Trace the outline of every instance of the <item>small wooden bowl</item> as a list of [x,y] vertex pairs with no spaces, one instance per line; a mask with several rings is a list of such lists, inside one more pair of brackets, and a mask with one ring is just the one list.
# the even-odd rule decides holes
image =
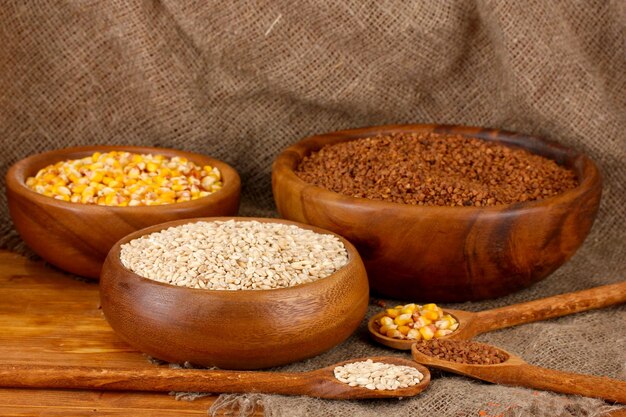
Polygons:
[[247,218],[205,218],[170,222],[147,228],[125,237],[114,245],[103,266],[100,285],[102,309],[109,323],[119,336],[136,348],[154,357],[170,362],[180,363],[185,362],[206,366],[215,366],[225,369],[256,369],[282,365],[318,355],[345,340],[358,326],[365,315],[369,300],[369,291],[365,268],[354,246],[339,236],[348,251],[349,263],[334,274],[314,282],[283,289],[230,291],[195,289],[165,284],[144,278],[125,268],[120,261],[120,246],[138,237],[174,226],[196,221],[255,220],[261,222],[291,224],[320,233],[331,233],[316,227],[277,219]]
[[[378,126],[376,127],[336,132],[307,138],[291,146],[281,153],[273,164],[272,180],[275,203],[282,217],[330,230],[347,238],[356,246],[366,265],[371,288],[377,293],[394,298],[435,302],[456,302],[497,297],[516,291],[546,277],[571,257],[587,236],[597,213],[601,195],[601,176],[595,164],[586,156],[544,139],[497,130],[468,127],[433,125]],[[458,134],[497,142],[526,149],[574,170],[579,181],[578,186],[559,195],[542,200],[490,207],[447,207],[406,205],[390,202],[355,198],[330,191],[302,181],[294,172],[303,157],[327,145],[365,137],[403,132],[433,132],[445,134]]]
[[[173,220],[206,216],[236,215],[239,206],[240,178],[236,171],[225,163],[203,155],[176,150],[146,147],[122,146],[84,146],[52,151],[31,156],[19,161],[10,168],[6,176],[7,194],[9,211],[17,230],[23,239],[37,254],[50,263],[70,273],[97,279],[106,256],[114,243],[124,236],[145,227]],[[147,154],[161,154],[169,157],[182,156],[197,164],[216,166],[223,176],[223,188],[209,196],[187,202],[156,206],[114,207],[72,203],[59,200],[36,193],[25,185],[26,179],[48,165],[64,160],[78,159],[96,152],[109,152],[113,150]]]

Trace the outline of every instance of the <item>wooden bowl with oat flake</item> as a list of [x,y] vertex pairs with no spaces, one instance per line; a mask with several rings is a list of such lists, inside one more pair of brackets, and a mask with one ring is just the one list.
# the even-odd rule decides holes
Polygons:
[[[375,127],[342,131],[309,137],[287,148],[275,160],[272,171],[273,194],[278,210],[283,218],[318,226],[344,236],[356,246],[366,266],[372,290],[382,295],[403,300],[431,302],[456,302],[498,297],[523,288],[548,276],[572,256],[589,233],[599,206],[602,186],[600,173],[591,159],[573,150],[541,138],[497,130],[471,127],[432,125],[404,125]],[[344,145],[344,149],[362,138],[430,135],[434,134],[464,138],[480,147],[498,147],[519,154],[521,149],[531,152],[530,158],[545,157],[557,170],[564,167],[572,171],[577,185],[560,193],[540,199],[476,207],[473,203],[460,205],[425,205],[401,203],[384,198],[369,198],[341,193],[303,180],[297,172],[302,163],[328,145]],[[322,181],[333,175],[339,185],[352,181],[366,181],[347,169],[340,171],[338,165],[360,158],[359,154],[351,148],[352,152],[345,152],[339,161],[322,160],[329,174],[317,177]],[[396,161],[390,159],[380,160],[382,178],[394,169]],[[420,186],[429,181],[435,182],[443,178],[434,175],[421,183],[406,183],[407,188]],[[422,165],[427,167],[438,163],[439,154],[435,154]],[[377,178],[367,180],[368,187],[375,186]],[[472,157],[465,157],[464,161],[477,162]],[[424,199],[424,194],[416,194],[415,198]],[[406,150],[401,155],[406,158],[410,151]],[[361,167],[370,167],[368,159]],[[392,182],[388,187],[393,187],[400,182]]]
[[[318,355],[343,341],[358,327],[365,315],[369,300],[369,290],[365,269],[356,249],[344,238],[316,227],[278,219],[244,218],[224,218],[220,217],[175,221],[147,228],[126,236],[114,245],[103,266],[100,284],[102,309],[108,322],[120,337],[136,348],[154,357],[170,362],[214,366],[225,369],[257,369],[281,365]],[[319,235],[341,248],[342,258],[329,275],[319,276],[302,284],[271,289],[265,281],[254,289],[242,289],[245,280],[240,273],[249,267],[253,269],[252,281],[258,276],[268,277],[282,268],[277,266],[270,272],[257,270],[256,264],[276,264],[301,255],[310,261],[311,269],[324,262],[317,253],[314,245],[326,246],[319,239]],[[303,231],[310,234],[298,240],[260,237],[252,229],[242,230],[243,223],[257,227],[293,227],[290,232]],[[262,242],[274,248],[266,253],[261,245],[244,251],[245,242]],[[299,262],[297,267],[284,269],[280,279],[290,276],[292,269],[302,270],[302,263],[297,258],[293,263]],[[311,242],[308,250],[300,251],[301,241]],[[184,252],[176,252],[185,245],[193,249]],[[182,238],[173,234],[180,230]],[[158,250],[159,256],[150,255]],[[208,270],[217,271],[210,276]],[[230,233],[226,239],[225,228]]]

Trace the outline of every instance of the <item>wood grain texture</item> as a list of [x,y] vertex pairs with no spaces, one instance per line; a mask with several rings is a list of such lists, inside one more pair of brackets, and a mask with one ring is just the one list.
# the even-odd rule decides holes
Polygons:
[[[444,309],[446,313],[450,314],[458,320],[459,328],[453,333],[442,338],[453,339],[470,339],[480,334],[495,330],[558,317],[619,304],[626,302],[626,281],[619,283],[602,286],[576,292],[559,295],[475,313],[461,310]],[[389,338],[377,332],[379,328],[378,321],[385,315],[384,311],[370,318],[368,325],[368,330],[373,339],[382,344],[400,350],[410,350],[415,341]]]
[[[66,271],[89,278],[98,278],[105,257],[115,242],[124,236],[142,228],[177,219],[210,216],[235,215],[238,211],[240,190],[240,178],[236,171],[225,163],[203,155],[169,149],[127,146],[85,146],[65,149],[34,155],[18,162],[11,167],[6,175],[7,195],[10,215],[22,239],[39,255],[50,263]],[[96,152],[108,152],[112,150],[164,155],[169,157],[182,156],[199,165],[215,165],[223,175],[223,189],[206,197],[187,202],[156,206],[112,207],[65,202],[41,195],[28,188],[25,184],[27,177],[35,175],[42,167],[64,160],[81,158]]]
[[[366,266],[372,290],[389,297],[408,300],[454,302],[498,297],[523,288],[549,275],[573,255],[588,234],[596,215],[601,195],[601,177],[594,163],[583,155],[554,143],[535,137],[496,130],[468,127],[432,125],[407,125],[403,126],[385,126],[343,131],[309,137],[287,148],[273,163],[272,183],[275,202],[282,217],[318,226],[344,236],[356,246]],[[578,187],[544,200],[483,208],[417,206],[355,198],[330,191],[304,182],[293,172],[304,156],[326,145],[364,137],[401,132],[429,132],[460,134],[523,148],[551,159],[574,170],[580,183]]]
[[[317,281],[292,287],[271,290],[225,291],[185,288],[157,282],[139,276],[124,267],[119,259],[120,245],[146,234],[189,222],[182,220],[151,227],[127,236],[114,245],[103,267],[100,286],[103,311],[110,324],[121,337],[136,348],[157,358],[176,363],[188,362],[206,366],[216,366],[223,369],[256,369],[282,365],[314,356],[329,349],[346,339],[356,329],[366,313],[369,299],[369,289],[364,266],[355,248],[346,240],[340,237],[348,252],[349,263],[333,274]],[[247,218],[205,218],[192,221],[251,220],[292,224],[321,233],[330,233],[315,227],[277,219]]]
[[[98,284],[77,281],[39,262],[30,261],[19,255],[0,250],[0,366],[83,366],[113,369],[134,369],[138,370],[167,368],[151,364],[144,355],[129,346],[117,337],[104,318],[99,307]],[[171,396],[161,393],[114,392],[25,389],[2,388],[0,392],[0,416],[91,416],[95,415],[116,416],[153,416],[204,415],[216,398],[212,396],[192,402],[177,401]]]
[[[0,415],[4,417],[85,417],[101,416],[130,417],[165,417],[188,416],[207,416],[207,411],[215,400],[215,396],[199,398],[193,401],[177,401],[171,396],[160,393],[83,391],[71,390],[10,389],[0,389]],[[258,416],[263,416],[263,412],[261,408],[253,415]],[[219,416],[225,415],[219,412]]]
[[412,346],[412,355],[415,361],[427,366],[493,383],[531,388],[567,394],[599,398],[612,402],[626,404],[626,381],[597,376],[558,371],[531,365],[525,362],[521,358],[502,349],[509,357],[505,362],[493,365],[476,365],[452,362],[432,357],[419,352],[416,348]]
[[[373,357],[371,358],[357,358],[312,371],[299,373],[239,371],[172,369],[154,368],[144,369],[110,369],[83,367],[27,365],[0,365],[0,387],[23,388],[47,388],[113,390],[202,392],[221,393],[240,393],[244,392],[269,393],[288,395],[303,395],[328,399],[353,399],[394,398],[414,396],[426,389],[430,381],[429,370],[409,359],[393,357]],[[336,366],[368,359],[380,362],[417,368],[423,374],[423,379],[414,386],[392,390],[373,390],[340,382],[334,376],[334,370]]]

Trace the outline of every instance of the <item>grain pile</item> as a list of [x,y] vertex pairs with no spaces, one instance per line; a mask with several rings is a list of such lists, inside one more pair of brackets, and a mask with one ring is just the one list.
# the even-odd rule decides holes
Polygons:
[[508,147],[494,142],[457,135],[444,135],[432,133],[412,133],[359,139],[326,146],[304,158],[297,168],[296,173],[302,180],[348,196],[416,205],[455,206],[490,206],[537,200],[553,196],[575,187],[577,183],[574,173],[551,160],[519,148]]
[[334,370],[334,375],[338,380],[351,386],[359,386],[374,390],[392,390],[410,387],[416,385],[423,379],[423,375],[414,367],[391,364],[379,362],[374,362],[370,359],[364,361],[348,363],[342,366],[337,366]]
[[490,365],[502,363],[508,360],[508,355],[504,352],[491,346],[482,343],[464,340],[436,340],[426,341],[422,340],[417,342],[415,346],[418,351],[429,356],[448,361],[460,363],[480,365]]
[[79,159],[61,161],[43,168],[33,177],[26,179],[26,185],[37,193],[60,200],[76,203],[123,207],[159,205],[186,202],[207,196],[221,189],[223,184],[220,172],[217,167],[198,165],[184,157],[177,156],[170,158],[164,155],[140,154],[121,151],[96,152],[89,156]]
[[330,275],[348,263],[348,256],[345,246],[335,235],[318,233],[292,225],[277,223],[263,223],[255,221],[231,221],[222,221],[188,223],[137,238],[121,246],[120,260],[125,267],[146,278],[173,285],[213,290],[257,290],[283,288],[312,282]]

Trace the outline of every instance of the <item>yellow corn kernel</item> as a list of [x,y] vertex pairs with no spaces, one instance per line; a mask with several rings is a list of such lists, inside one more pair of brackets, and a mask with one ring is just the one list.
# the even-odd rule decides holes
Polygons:
[[386,311],[386,315],[392,318],[392,319],[398,317],[396,316],[400,315],[400,311],[394,308],[395,309],[387,309]]
[[113,193],[109,193],[105,196],[105,200],[104,201],[106,205],[113,205],[114,200],[116,205],[117,203],[117,199],[115,194]]
[[439,338],[444,337],[454,332],[451,330],[444,330],[440,329],[436,331],[434,335],[435,338]]
[[56,179],[56,174],[51,172],[50,172],[46,174],[41,178],[43,182],[50,182]]
[[419,331],[421,335],[424,340],[431,340],[434,336],[435,334],[433,330],[430,326],[427,326],[419,328]]
[[53,193],[58,195],[65,196],[69,196],[72,194],[68,187],[62,186],[56,186],[54,187],[53,188]]
[[382,326],[386,326],[393,325],[394,323],[392,318],[387,316],[383,316],[379,321]]
[[90,177],[91,182],[97,183],[101,183],[104,177],[104,172],[102,171],[94,171],[92,175]]
[[445,314],[443,317],[443,319],[449,320],[451,323],[455,323],[456,321],[456,320],[453,316],[449,314]]
[[429,325],[433,322],[429,319],[423,316],[420,316],[415,322],[415,326],[420,327],[424,327]]
[[425,310],[422,316],[432,321],[437,320],[439,317],[439,313],[436,311],[431,310],[427,310],[426,312]]
[[152,162],[148,162],[146,165],[146,170],[149,172],[154,172],[157,170],[158,166],[158,165]]
[[140,169],[136,168],[131,168],[127,174],[128,178],[134,179],[139,178],[139,177],[141,173]]
[[68,178],[72,183],[77,184],[80,182],[81,178],[80,176],[73,173],[72,173],[68,175]]
[[419,340],[421,339],[421,335],[418,329],[412,328],[414,329],[410,329],[406,336],[407,339],[414,340]]
[[81,201],[83,204],[91,201],[95,194],[95,190],[91,187],[86,187],[83,191],[81,195]]
[[401,310],[401,314],[411,314],[415,311],[416,307],[416,305],[414,304],[406,304]]
[[425,310],[437,310],[437,305],[433,303],[430,303],[423,306],[424,311]]
[[408,333],[411,329],[409,326],[404,325],[402,326],[398,326],[398,331],[400,331],[403,335],[407,335]]
[[386,335],[388,331],[397,329],[399,327],[395,325],[390,325],[388,326],[381,326],[380,330],[379,328],[379,333],[384,334]]
[[91,157],[92,162],[96,163],[101,156],[101,153],[99,152],[95,152]]
[[206,190],[210,189],[215,183],[216,181],[216,179],[211,176],[205,176],[201,181],[201,186]]
[[413,321],[411,315],[412,314],[401,314],[394,319],[394,323],[400,326],[400,325],[404,325],[409,323]]
[[396,329],[391,329],[393,330],[389,330],[386,334],[387,337],[402,339],[403,339],[403,336],[401,332]]
[[160,196],[163,199],[172,200],[176,198],[176,194],[175,191],[165,191],[161,193]]
[[451,323],[448,319],[444,318],[435,322],[435,326],[440,330],[445,330],[450,328],[451,324]]

